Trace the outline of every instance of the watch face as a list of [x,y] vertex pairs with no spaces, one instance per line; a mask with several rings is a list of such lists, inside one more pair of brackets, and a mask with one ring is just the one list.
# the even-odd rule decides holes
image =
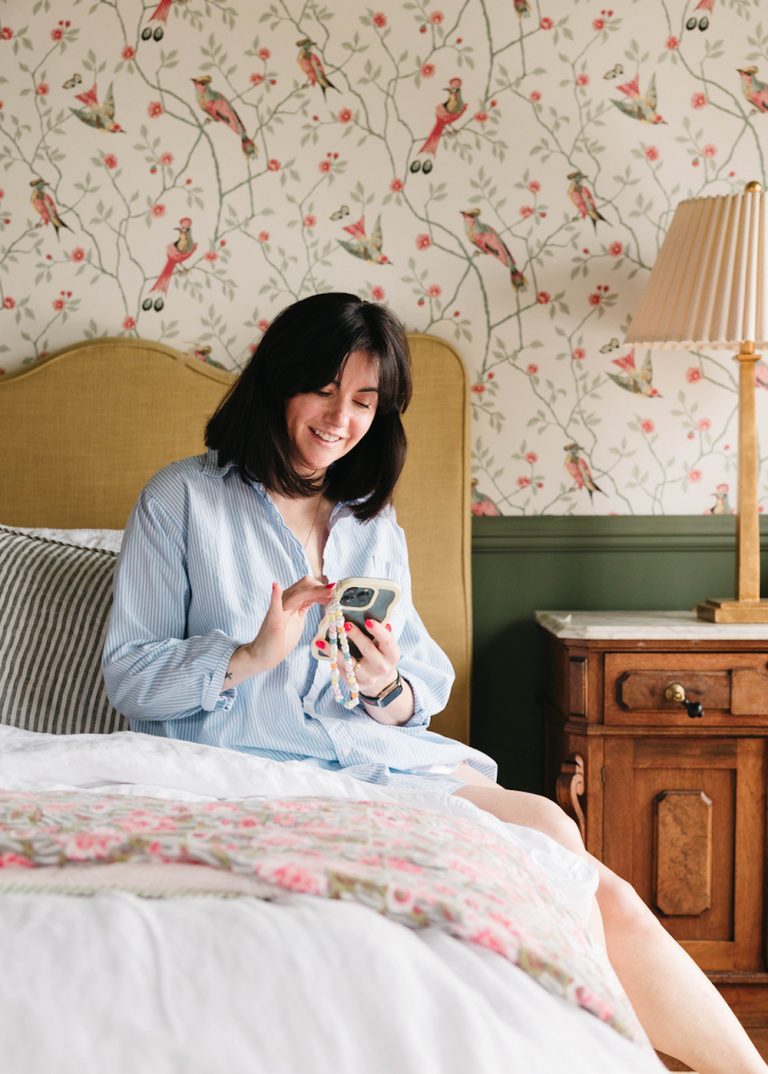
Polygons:
[[380,697],[377,701],[378,707],[385,707],[395,700],[403,691],[402,683],[399,679],[393,687],[384,697]]

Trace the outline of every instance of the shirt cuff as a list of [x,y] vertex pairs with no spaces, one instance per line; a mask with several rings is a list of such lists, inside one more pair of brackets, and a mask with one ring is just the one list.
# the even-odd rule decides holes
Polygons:
[[201,708],[208,713],[216,708],[231,709],[235,701],[237,692],[235,688],[223,689],[225,672],[234,653],[239,647],[239,643],[216,631],[217,636],[213,640],[214,649],[213,658],[215,662],[211,673],[204,677],[201,701]]
[[411,689],[413,695],[414,711],[410,719],[403,724],[398,725],[401,727],[415,727],[428,726],[430,721],[431,717],[427,710],[420,702],[418,692],[412,681],[405,676],[402,676],[404,682],[407,682]]

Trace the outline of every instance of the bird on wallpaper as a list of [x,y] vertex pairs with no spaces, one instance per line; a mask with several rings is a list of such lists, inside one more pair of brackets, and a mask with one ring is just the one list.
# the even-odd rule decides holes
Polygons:
[[322,91],[324,99],[329,88],[339,91],[326,75],[323,63],[319,56],[310,50],[317,44],[306,36],[296,42],[300,50],[298,54],[297,61],[300,68],[307,77],[311,87],[319,85]]
[[698,24],[699,31],[705,31],[709,25],[709,18],[706,13],[697,19],[696,12],[702,11],[711,14],[714,7],[715,0],[699,0],[691,16],[686,22],[686,30],[694,30]]
[[[175,229],[179,233],[176,241],[168,245],[166,249],[166,263],[161,273],[151,288],[149,292],[159,292],[163,295],[167,295],[169,284],[175,269],[193,255],[197,248],[197,244],[193,240],[191,230],[192,222],[189,217],[182,217],[179,222],[179,226]],[[164,305],[164,299],[159,295],[152,303],[152,298],[146,298],[142,304],[143,309],[148,310],[154,305],[155,310],[161,310]]]
[[530,15],[530,9],[529,0],[514,0],[514,7],[515,11],[519,17],[525,17]]
[[504,241],[492,227],[483,223],[479,219],[480,209],[474,208],[470,210],[460,211],[464,220],[467,237],[477,248],[482,253],[489,254],[510,270],[512,284],[516,291],[525,291],[528,282],[522,272],[518,269],[514,258]]
[[652,386],[653,371],[650,351],[646,356],[641,367],[637,368],[635,362],[635,351],[632,347],[627,355],[613,360],[613,364],[617,365],[622,370],[622,374],[607,373],[609,378],[620,387],[631,392],[649,397],[660,397],[658,390]]
[[[418,152],[418,156],[425,154],[434,158],[437,152],[443,131],[449,125],[458,121],[467,109],[467,105],[463,100],[461,88],[462,84],[461,78],[455,77],[449,80],[449,85],[445,91],[449,95],[446,100],[437,105],[435,110],[436,122],[428,137]],[[415,173],[422,169],[426,175],[433,169],[433,161],[428,159],[423,162],[416,158],[410,165],[410,172]]]
[[753,65],[748,67],[736,69],[741,77],[741,87],[743,96],[758,112],[768,112],[768,85],[756,77],[757,67]]
[[499,516],[501,512],[493,500],[478,490],[478,478],[473,478],[471,482],[471,513],[476,516]]
[[655,83],[655,73],[651,78],[646,94],[641,94],[639,88],[639,73],[631,82],[616,86],[616,89],[625,94],[630,99],[611,102],[626,115],[632,118],[655,125],[656,124],[667,123],[657,111],[657,95]]
[[73,114],[84,123],[96,129],[111,133],[125,133],[119,124],[114,120],[115,112],[115,105],[113,91],[113,84],[110,85],[103,102],[99,105],[97,93],[97,85],[95,82],[91,89],[81,94],[76,94],[75,99],[82,102],[85,107],[80,109],[69,109]]
[[605,222],[605,218],[596,207],[593,195],[584,182],[585,177],[581,171],[577,170],[567,174],[570,181],[568,189],[568,196],[584,220],[588,215],[592,221],[595,232],[598,220]]
[[195,89],[198,103],[207,116],[213,120],[224,123],[240,138],[243,151],[247,157],[257,154],[257,147],[252,139],[248,136],[243,123],[233,106],[222,94],[210,87],[211,76],[203,75],[192,79]]
[[337,240],[340,246],[354,256],[376,264],[391,264],[390,259],[382,253],[382,239],[381,218],[379,214],[370,235],[366,234],[364,215],[356,223],[344,226],[343,230],[352,236],[352,240]]
[[45,192],[45,188],[48,184],[40,178],[35,178],[29,182],[33,188],[30,200],[33,207],[41,219],[39,226],[52,224],[55,230],[58,239],[60,227],[72,230],[61,218],[55,203],[51,195]]
[[580,491],[586,487],[591,501],[595,492],[604,492],[597,486],[587,462],[579,456],[578,452],[582,450],[578,444],[574,442],[565,445],[564,449],[566,453],[564,464],[567,472],[573,480],[577,490]]
[[187,351],[188,356],[198,361],[216,368],[223,369],[227,368],[223,364],[211,358],[212,349],[211,345],[197,342],[193,342]]
[[727,483],[721,483],[716,486],[716,490],[712,494],[715,498],[715,504],[709,509],[709,513],[716,515],[728,515],[732,513],[728,498],[729,486]]

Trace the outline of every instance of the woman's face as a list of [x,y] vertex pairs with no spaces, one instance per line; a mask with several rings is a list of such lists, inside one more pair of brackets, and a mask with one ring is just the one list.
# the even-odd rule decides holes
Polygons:
[[300,476],[313,478],[324,474],[329,466],[352,450],[368,431],[375,416],[378,400],[378,363],[365,351],[353,351],[349,355],[337,380],[316,391],[298,394],[289,398],[286,404],[286,427],[297,457],[294,464]]

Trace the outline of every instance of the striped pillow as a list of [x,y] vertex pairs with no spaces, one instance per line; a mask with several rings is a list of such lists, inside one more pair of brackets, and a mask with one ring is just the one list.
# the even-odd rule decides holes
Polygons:
[[35,731],[54,733],[106,733],[128,729],[127,721],[109,704],[103,683],[100,662],[106,622],[111,602],[111,582],[117,556],[114,552],[68,545],[0,526],[0,723]]

